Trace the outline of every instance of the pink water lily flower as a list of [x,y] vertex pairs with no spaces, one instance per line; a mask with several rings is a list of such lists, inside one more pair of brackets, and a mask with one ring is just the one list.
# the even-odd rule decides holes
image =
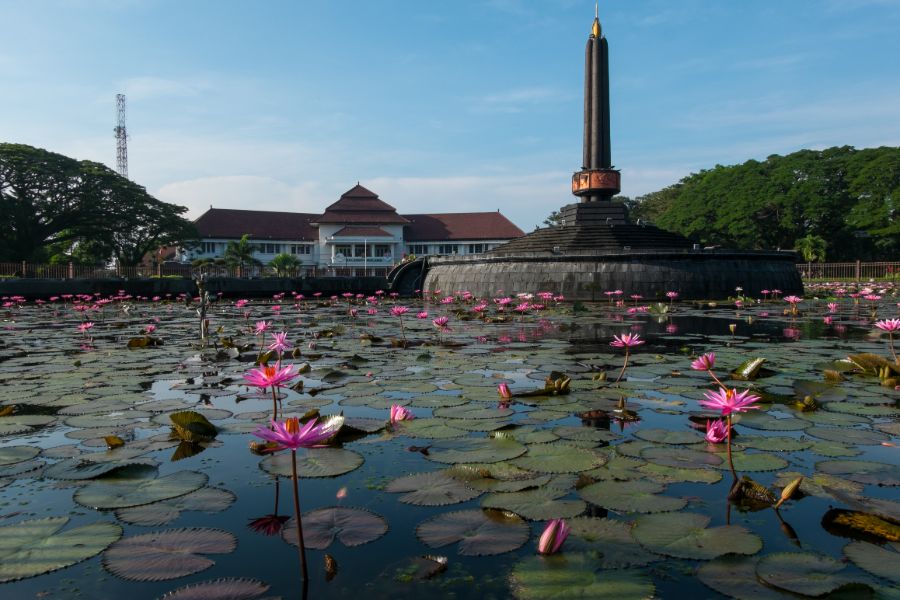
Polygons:
[[784,301],[785,301],[793,305],[798,303],[802,301],[802,298],[793,295],[789,295],[784,297]]
[[754,403],[760,400],[758,396],[750,394],[750,390],[746,390],[739,392],[735,389],[720,388],[718,391],[705,391],[706,400],[699,400],[701,406],[715,410],[719,410],[724,417],[734,412],[745,412],[749,409],[759,409]]
[[620,348],[624,347],[628,348],[637,346],[645,343],[645,341],[640,339],[638,334],[623,333],[621,336],[614,335],[614,341],[610,343],[611,346]]
[[81,333],[85,333],[89,330],[94,327],[94,323],[92,322],[84,322],[84,323],[79,324],[78,329]]
[[513,397],[510,389],[506,382],[498,384],[498,394],[501,399],[507,400]]
[[419,319],[424,319],[428,318],[429,315],[427,311],[422,311],[418,313],[417,313],[416,317]]
[[263,320],[256,323],[254,331],[255,335],[260,335],[269,329],[271,322],[267,322]]
[[833,302],[831,302],[827,304],[827,307],[829,311],[829,312],[834,313],[838,311],[839,305],[840,304]]
[[400,317],[408,312],[409,312],[409,308],[404,306],[395,306],[390,309],[390,315]]
[[267,348],[271,351],[274,351],[280,354],[287,350],[292,348],[292,344],[287,339],[287,332],[272,333],[273,341]]
[[727,424],[720,420],[717,419],[712,421],[707,420],[705,439],[709,442],[718,444],[726,440],[728,436],[728,428]]
[[875,327],[884,331],[889,332],[893,332],[900,331],[900,318],[895,318],[891,319],[887,319],[878,321],[875,323]]
[[245,374],[244,379],[251,385],[262,388],[271,387],[283,387],[285,383],[295,378],[299,375],[295,370],[296,366],[292,364],[282,368],[279,361],[273,366],[264,365]]
[[433,325],[438,328],[442,329],[446,328],[449,322],[449,318],[446,316],[442,316],[436,318],[432,320]]
[[553,519],[548,523],[540,537],[538,543],[538,552],[542,554],[552,554],[559,551],[566,539],[570,531],[569,527],[563,519]]
[[393,423],[400,421],[412,420],[416,417],[411,411],[400,405],[392,404],[390,410],[390,422]]
[[691,368],[700,371],[709,371],[714,367],[716,359],[715,353],[711,352],[703,355],[691,362]]
[[256,436],[278,445],[278,449],[291,449],[321,447],[329,439],[334,436],[343,424],[345,417],[333,417],[322,423],[317,423],[316,419],[311,420],[305,424],[301,425],[297,417],[291,417],[282,422],[275,421],[271,422],[272,429],[261,427],[254,432]]

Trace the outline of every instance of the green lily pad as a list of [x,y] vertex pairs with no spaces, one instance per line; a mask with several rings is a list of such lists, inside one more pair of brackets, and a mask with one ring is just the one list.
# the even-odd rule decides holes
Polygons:
[[782,488],[798,478],[804,476],[799,489],[803,494],[829,499],[834,498],[830,490],[836,490],[852,494],[860,494],[863,490],[864,485],[824,473],[814,473],[804,475],[798,472],[778,472],[773,485]]
[[520,456],[528,450],[526,446],[511,439],[495,438],[469,438],[462,440],[455,440],[442,442],[434,445],[426,457],[431,460],[447,464],[470,463],[480,462],[485,463],[501,462]]
[[603,465],[606,460],[605,456],[590,449],[578,448],[568,444],[555,442],[547,444],[538,444],[529,446],[526,455],[511,461],[515,465],[525,469],[542,473],[575,473],[596,468]]
[[637,468],[637,471],[648,479],[652,481],[665,484],[686,482],[697,483],[705,483],[709,484],[716,483],[722,479],[722,473],[717,470],[698,468],[678,468],[655,464],[646,464]]
[[419,524],[416,529],[416,534],[423,543],[433,548],[439,548],[458,542],[458,554],[466,556],[478,556],[502,554],[519,548],[530,538],[530,529],[520,517],[511,513],[492,510],[468,510],[440,514]]
[[[746,471],[757,472],[772,471],[782,469],[788,466],[788,462],[784,459],[773,454],[761,453],[733,452],[732,457],[735,469],[738,471]],[[717,453],[724,461],[717,467],[725,471],[729,468],[726,458],[727,454],[725,450]]]
[[586,505],[580,500],[563,500],[559,499],[568,494],[568,490],[561,490],[546,487],[525,491],[502,493],[493,493],[485,496],[481,503],[482,507],[508,510],[530,520],[547,520],[555,518],[567,518],[576,516],[584,512]]
[[865,445],[877,445],[884,441],[890,440],[889,436],[873,430],[867,429],[820,427],[816,426],[806,430],[806,433],[820,439],[848,444]]
[[715,453],[687,448],[677,448],[653,446],[642,450],[641,458],[651,463],[663,466],[682,468],[698,468],[722,465],[723,459]]
[[662,557],[646,550],[632,536],[632,523],[603,518],[585,517],[577,517],[566,521],[570,528],[570,534],[563,548],[564,553],[588,551],[596,556],[598,566],[604,569],[620,569],[633,566],[643,566],[662,559]]
[[95,509],[111,509],[138,506],[185,495],[206,485],[208,478],[206,474],[190,471],[179,471],[165,476],[153,478],[124,476],[120,477],[110,477],[93,481],[75,492],[74,500],[83,506]]
[[762,549],[762,540],[741,526],[731,525],[707,528],[711,517],[690,513],[661,513],[641,516],[637,520],[633,534],[636,540],[650,551],[678,558],[709,560],[728,553],[752,555]]
[[468,432],[462,429],[449,425],[447,419],[427,418],[423,418],[407,421],[403,421],[395,425],[395,431],[399,434],[417,438],[436,439],[450,439],[468,436]]
[[852,457],[861,454],[863,451],[858,449],[836,441],[817,441],[808,449],[813,453],[823,456],[835,458],[840,457]]
[[809,552],[796,552],[792,553],[780,552],[764,556],[759,560],[756,570],[757,576],[766,584],[804,596],[821,596],[854,581],[852,578],[840,573],[846,565],[828,556]]
[[233,552],[237,545],[237,541],[234,535],[224,530],[205,528],[186,528],[169,530],[127,537],[116,542],[104,552],[103,565],[108,571],[121,578],[133,581],[163,581],[193,574],[208,569],[216,563],[200,554],[223,554]]
[[57,417],[49,415],[10,415],[12,416],[0,417],[0,436],[12,435],[24,433],[33,431],[35,428],[48,425],[55,422]]
[[782,436],[741,435],[737,442],[744,448],[749,448],[772,452],[791,452],[803,450],[810,448],[813,444],[811,440]]
[[269,590],[270,586],[259,580],[239,578],[221,578],[187,585],[169,592],[156,600],[252,600],[261,596]]
[[462,482],[440,471],[409,475],[392,480],[385,488],[386,493],[405,493],[398,499],[403,503],[421,506],[443,506],[467,501],[479,496],[482,492],[469,487]]
[[891,544],[892,550],[871,543],[856,541],[845,546],[843,552],[848,557],[858,566],[868,572],[900,586],[900,572],[897,568],[900,558],[897,544]]
[[[302,514],[304,542],[307,548],[326,550],[336,539],[346,547],[355,547],[371,542],[383,536],[388,530],[387,521],[379,515],[364,509],[341,507],[326,507]],[[282,530],[282,539],[293,545],[297,545],[297,534],[296,519],[291,519]]]
[[852,481],[865,484],[873,484],[885,486],[900,486],[900,465],[895,465],[871,461],[839,460],[816,462],[816,469],[822,473],[839,476]]
[[433,412],[434,417],[454,419],[495,419],[507,417],[515,413],[514,409],[508,408],[494,407],[479,405],[462,405],[460,406],[448,407],[436,409]]
[[[311,448],[302,453],[298,452],[297,459],[297,468],[298,476],[306,478],[333,477],[350,472],[361,466],[364,461],[363,457],[359,454],[350,450],[339,448]],[[285,452],[268,456],[259,462],[260,468],[273,475],[291,477],[291,452]]]
[[762,411],[752,411],[742,414],[734,421],[736,424],[755,429],[775,431],[793,431],[806,429],[812,425],[809,421],[797,418],[790,417],[784,418],[776,418]]
[[119,520],[135,525],[146,526],[157,526],[164,525],[173,521],[179,517],[183,511],[199,511],[209,514],[223,511],[230,507],[237,498],[231,491],[218,488],[204,487],[183,496],[151,504],[128,508],[116,509],[115,514]]
[[578,494],[585,500],[601,507],[625,513],[635,512],[640,513],[650,513],[676,511],[684,507],[688,503],[683,498],[679,498],[657,495],[665,489],[665,485],[643,480],[633,480],[624,482],[610,481],[604,481],[592,484],[581,489]]
[[726,596],[740,600],[788,600],[796,596],[767,586],[759,582],[756,575],[758,557],[736,556],[725,555],[717,558],[700,566],[697,572],[697,578],[703,583],[712,589]]
[[635,437],[651,442],[675,445],[695,444],[705,442],[704,437],[698,433],[693,431],[676,431],[656,428],[654,429],[641,429],[634,433]]
[[51,517],[24,521],[0,528],[0,583],[15,581],[59,570],[95,556],[121,537],[123,528],[113,523],[99,522],[74,528],[58,533],[69,521],[69,517]]
[[37,456],[41,452],[40,448],[33,446],[20,445],[16,446],[9,446],[0,448],[0,466],[9,465],[29,460]]
[[599,570],[596,560],[588,554],[565,552],[549,556],[531,556],[520,561],[513,567],[510,584],[513,595],[520,600],[573,600],[578,599],[609,600],[647,600],[654,597],[655,588],[649,576],[639,570]]
[[560,438],[568,440],[598,442],[596,443],[609,442],[622,437],[620,435],[607,430],[600,429],[589,427],[580,427],[560,426],[555,428],[551,431]]
[[605,465],[585,472],[585,475],[598,480],[609,480],[624,481],[643,478],[645,476],[637,470],[638,468],[648,464],[642,460],[621,455],[616,452],[611,452]]
[[826,408],[829,411],[869,417],[895,417],[900,415],[900,409],[891,406],[879,405],[862,404],[854,402],[834,402],[828,404]]

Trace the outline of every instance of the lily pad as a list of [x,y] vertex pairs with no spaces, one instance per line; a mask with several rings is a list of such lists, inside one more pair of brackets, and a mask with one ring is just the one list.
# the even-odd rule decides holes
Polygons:
[[404,421],[396,425],[395,429],[398,434],[417,438],[438,439],[450,439],[464,437],[468,435],[467,431],[451,426],[446,419],[430,418],[424,418],[407,421]]
[[595,559],[587,554],[566,552],[549,556],[534,556],[523,559],[513,567],[510,584],[513,595],[520,600],[543,600],[548,599],[569,600],[590,598],[596,600],[646,600],[654,597],[655,588],[649,576],[639,570],[599,570]]
[[[304,543],[308,548],[326,550],[336,539],[345,546],[353,547],[365,544],[382,537],[388,530],[387,521],[379,515],[364,509],[340,507],[327,507],[304,513],[302,517],[303,525]],[[282,539],[293,545],[297,544],[296,519],[291,519],[282,530]]]
[[816,469],[822,473],[839,476],[852,481],[865,484],[874,484],[884,486],[900,486],[900,465],[895,465],[871,461],[838,460],[823,461],[816,464]]
[[641,513],[650,513],[676,511],[684,507],[688,502],[682,498],[657,495],[665,489],[665,485],[643,480],[633,480],[624,482],[610,481],[604,481],[592,484],[579,490],[579,495],[587,501],[601,507],[624,513],[634,512]]
[[697,578],[711,589],[738,600],[788,600],[796,596],[767,586],[759,582],[756,575],[757,557],[739,556],[730,556],[726,555],[717,558],[700,566],[697,572]]
[[568,444],[555,442],[547,444],[537,444],[529,446],[525,455],[510,462],[515,465],[528,470],[544,473],[575,473],[596,468],[603,465],[606,461],[605,456],[591,449],[578,448]]
[[24,521],[0,528],[0,583],[10,582],[51,572],[67,567],[97,555],[122,536],[122,528],[114,523],[100,522],[74,528],[58,533],[69,521],[69,517],[51,517]]
[[439,548],[458,542],[458,554],[466,556],[478,556],[502,554],[520,548],[530,538],[530,529],[520,517],[511,513],[493,510],[469,510],[444,513],[423,522],[416,529],[417,535],[422,542],[433,548]]
[[636,540],[650,551],[678,558],[709,560],[728,553],[752,555],[762,549],[762,540],[741,526],[731,525],[707,528],[711,517],[692,513],[661,513],[641,516],[637,521],[633,534]]
[[179,471],[162,477],[152,478],[141,477],[137,478],[126,477],[99,479],[76,491],[73,499],[83,506],[96,509],[115,509],[143,505],[184,495],[206,485],[208,478],[206,474],[190,471]]
[[17,445],[19,446],[9,446],[0,448],[0,466],[13,464],[29,460],[40,454],[40,448],[33,446]]
[[721,457],[714,453],[686,448],[677,448],[653,446],[645,449],[641,452],[641,458],[651,463],[659,465],[680,468],[698,468],[721,465],[723,461]]
[[496,438],[468,438],[463,440],[441,442],[433,446],[427,457],[428,459],[448,464],[469,463],[479,462],[484,463],[489,463],[505,461],[523,455],[529,448],[512,439]]
[[[306,478],[333,477],[347,473],[354,470],[362,465],[364,461],[363,457],[359,454],[350,450],[339,448],[312,448],[297,454],[297,468],[298,476]],[[290,452],[285,452],[268,456],[259,462],[260,468],[273,475],[291,477],[292,471]]]
[[200,572],[212,566],[215,562],[199,554],[223,554],[232,552],[237,547],[237,541],[234,535],[224,530],[205,528],[188,528],[162,531],[123,538],[114,544],[104,553],[103,565],[107,570],[121,578],[133,581],[160,581],[172,579]]
[[655,428],[649,429],[641,429],[634,433],[635,437],[651,442],[675,445],[695,444],[705,442],[704,437],[696,432],[692,431],[677,431]]
[[444,506],[467,501],[478,496],[483,492],[468,487],[463,482],[439,471],[404,476],[393,480],[386,486],[385,491],[391,493],[397,493],[406,492],[398,499],[403,503],[421,506]]
[[900,572],[897,568],[900,560],[900,552],[897,551],[898,544],[891,545],[895,550],[891,550],[871,543],[855,541],[845,546],[843,551],[856,565],[872,574],[887,580],[900,586]]
[[115,513],[119,520],[135,525],[146,526],[157,526],[164,525],[178,518],[183,511],[200,511],[206,513],[214,513],[226,510],[236,500],[236,496],[230,491],[218,488],[208,487],[203,487],[195,491],[180,497],[135,507],[118,509]]
[[634,566],[643,566],[663,559],[658,555],[650,552],[641,546],[632,536],[633,523],[604,518],[584,517],[577,517],[566,521],[570,528],[570,534],[563,547],[564,553],[588,551],[596,555],[598,566],[604,569],[618,569]]
[[846,565],[828,556],[809,552],[798,552],[792,553],[780,552],[764,556],[759,560],[756,570],[757,576],[766,584],[804,596],[821,596],[852,582],[852,578],[840,573]]
[[530,520],[547,520],[555,518],[567,518],[576,516],[584,512],[586,505],[580,500],[563,500],[559,499],[568,494],[568,490],[560,490],[546,487],[523,491],[504,493],[491,493],[482,500],[481,507],[508,510]]
[[679,468],[666,466],[655,464],[646,464],[637,468],[637,471],[648,479],[656,482],[665,484],[686,482],[711,484],[716,483],[722,479],[722,473],[716,470],[700,468]]
[[270,586],[259,580],[239,578],[224,578],[187,585],[162,595],[158,600],[253,600],[260,597],[269,590]]

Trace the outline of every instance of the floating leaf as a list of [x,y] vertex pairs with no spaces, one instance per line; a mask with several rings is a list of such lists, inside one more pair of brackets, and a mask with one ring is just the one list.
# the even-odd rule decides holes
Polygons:
[[421,506],[443,506],[467,501],[478,496],[482,493],[467,486],[460,481],[449,476],[443,472],[434,472],[420,473],[395,479],[386,486],[385,491],[391,493],[407,492],[398,499],[403,503]]
[[823,461],[816,464],[816,469],[823,473],[840,476],[855,482],[866,484],[873,484],[885,486],[895,486],[900,485],[900,465],[895,465],[871,461],[838,460]]
[[69,521],[69,517],[51,517],[25,521],[0,527],[0,583],[10,582],[51,572],[67,567],[97,555],[122,536],[122,528],[114,523],[100,522],[75,528],[58,533]]
[[892,582],[900,586],[900,572],[897,568],[900,560],[900,552],[896,551],[898,545],[894,545],[894,551],[869,543],[856,541],[844,546],[843,553],[861,568],[877,576]]
[[822,519],[822,527],[831,534],[860,540],[878,542],[887,541],[900,542],[900,524],[891,520],[887,520],[878,515],[860,511],[854,511],[839,509],[831,509],[825,513]]
[[40,448],[33,446],[18,445],[14,446],[0,447],[0,466],[13,464],[29,460],[40,454]]
[[223,554],[232,552],[236,547],[237,541],[233,534],[223,530],[206,528],[186,528],[162,531],[123,538],[111,546],[103,555],[103,565],[107,570],[121,578],[133,581],[160,581],[172,579],[200,572],[212,566],[215,562],[199,554]]
[[780,552],[761,557],[757,565],[756,574],[766,584],[804,596],[821,596],[854,581],[852,578],[838,573],[845,568],[844,564],[828,556],[807,552],[786,553]]
[[757,378],[763,365],[766,361],[766,358],[757,357],[745,361],[730,374],[733,379],[746,381],[747,380],[753,380]]
[[[336,539],[345,546],[353,547],[365,544],[380,538],[388,531],[387,521],[379,515],[363,509],[340,507],[329,507],[314,510],[302,515],[304,542],[307,548],[326,550]],[[296,519],[291,519],[282,530],[282,539],[295,546],[297,542]]]
[[119,509],[115,512],[117,518],[122,521],[136,525],[147,526],[158,526],[166,524],[178,518],[182,511],[201,511],[205,513],[214,513],[226,510],[236,500],[236,496],[230,491],[218,488],[204,487],[186,495],[168,500],[135,507]]
[[727,553],[753,555],[762,548],[762,540],[741,526],[731,525],[707,528],[710,517],[692,513],[661,513],[641,516],[636,522],[636,526],[633,532],[634,538],[646,548],[654,552],[678,558],[708,560]]
[[470,510],[444,513],[423,522],[416,529],[417,536],[428,546],[436,548],[459,542],[458,551],[459,555],[472,556],[495,555],[514,550],[522,546],[530,537],[530,529],[522,519],[514,514],[491,510]]
[[533,471],[544,473],[575,473],[596,468],[603,465],[606,461],[606,457],[590,449],[579,448],[566,443],[551,443],[547,444],[538,444],[529,446],[527,454],[512,461],[514,465]]
[[395,429],[398,434],[419,438],[436,439],[448,439],[464,437],[468,435],[467,431],[449,425],[447,420],[434,418],[424,418],[404,421],[396,425]]
[[648,575],[638,570],[598,570],[596,560],[591,556],[581,553],[563,553],[547,556],[534,556],[523,559],[514,566],[511,576],[511,590],[514,596],[521,600],[535,600],[575,598],[588,598],[596,600],[646,600],[654,597],[655,588]]
[[655,464],[646,464],[637,468],[637,471],[649,480],[665,484],[686,482],[715,484],[722,479],[722,473],[716,470],[697,468],[679,468],[666,466]]
[[[313,448],[297,454],[297,466],[298,476],[307,478],[326,477],[334,477],[354,470],[363,464],[364,460],[361,455],[350,450],[339,448]],[[259,463],[260,467],[268,473],[287,477],[291,477],[291,453],[282,453],[268,456]]]
[[173,429],[181,440],[189,442],[195,442],[208,441],[214,438],[217,434],[217,428],[203,415],[194,411],[182,411],[168,415],[173,425]]
[[634,435],[641,439],[652,442],[676,445],[693,444],[701,443],[705,441],[703,436],[696,432],[692,431],[674,431],[656,428],[657,429],[639,429]]
[[564,546],[564,552],[579,552],[589,550],[597,554],[598,566],[605,569],[619,569],[632,566],[643,566],[663,558],[644,549],[632,536],[632,523],[603,518],[585,517],[577,517],[566,521],[570,528],[570,535]]
[[659,465],[680,468],[698,468],[721,465],[723,461],[721,457],[714,453],[686,448],[677,448],[653,446],[645,449],[641,452],[641,457],[647,461]]
[[580,500],[559,500],[568,493],[568,489],[564,490],[549,488],[539,488],[533,490],[505,493],[493,493],[485,496],[481,503],[482,507],[508,510],[530,520],[547,520],[555,518],[566,518],[575,516],[584,512],[586,505]]
[[788,600],[796,596],[764,585],[759,582],[756,575],[757,557],[731,556],[726,555],[717,558],[700,566],[697,572],[697,578],[708,587],[725,595],[740,600]]
[[665,489],[665,485],[643,480],[634,480],[625,482],[609,481],[602,481],[583,488],[579,491],[579,495],[585,500],[603,508],[625,513],[633,512],[642,513],[650,513],[676,511],[684,507],[688,502],[682,498],[656,495]]
[[816,426],[806,430],[806,433],[820,439],[847,444],[868,445],[877,445],[886,440],[890,437],[877,431],[843,427],[839,428],[835,427],[820,427]]
[[259,580],[238,578],[222,578],[184,586],[163,595],[157,600],[252,600],[258,598],[268,591],[271,586]]
[[505,461],[523,455],[529,448],[512,439],[496,438],[468,438],[463,440],[441,442],[434,445],[427,456],[429,460],[450,464],[479,462],[488,463]]
[[206,474],[190,471],[179,471],[159,478],[108,478],[95,481],[76,491],[73,500],[84,506],[96,509],[107,509],[122,508],[142,505],[185,495],[207,484],[208,478]]

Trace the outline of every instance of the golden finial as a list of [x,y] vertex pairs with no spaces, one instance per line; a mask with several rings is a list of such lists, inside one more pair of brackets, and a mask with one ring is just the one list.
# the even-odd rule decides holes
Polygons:
[[599,20],[599,0],[595,1],[595,18],[592,25],[592,36],[595,38],[599,38],[601,34],[601,28]]

